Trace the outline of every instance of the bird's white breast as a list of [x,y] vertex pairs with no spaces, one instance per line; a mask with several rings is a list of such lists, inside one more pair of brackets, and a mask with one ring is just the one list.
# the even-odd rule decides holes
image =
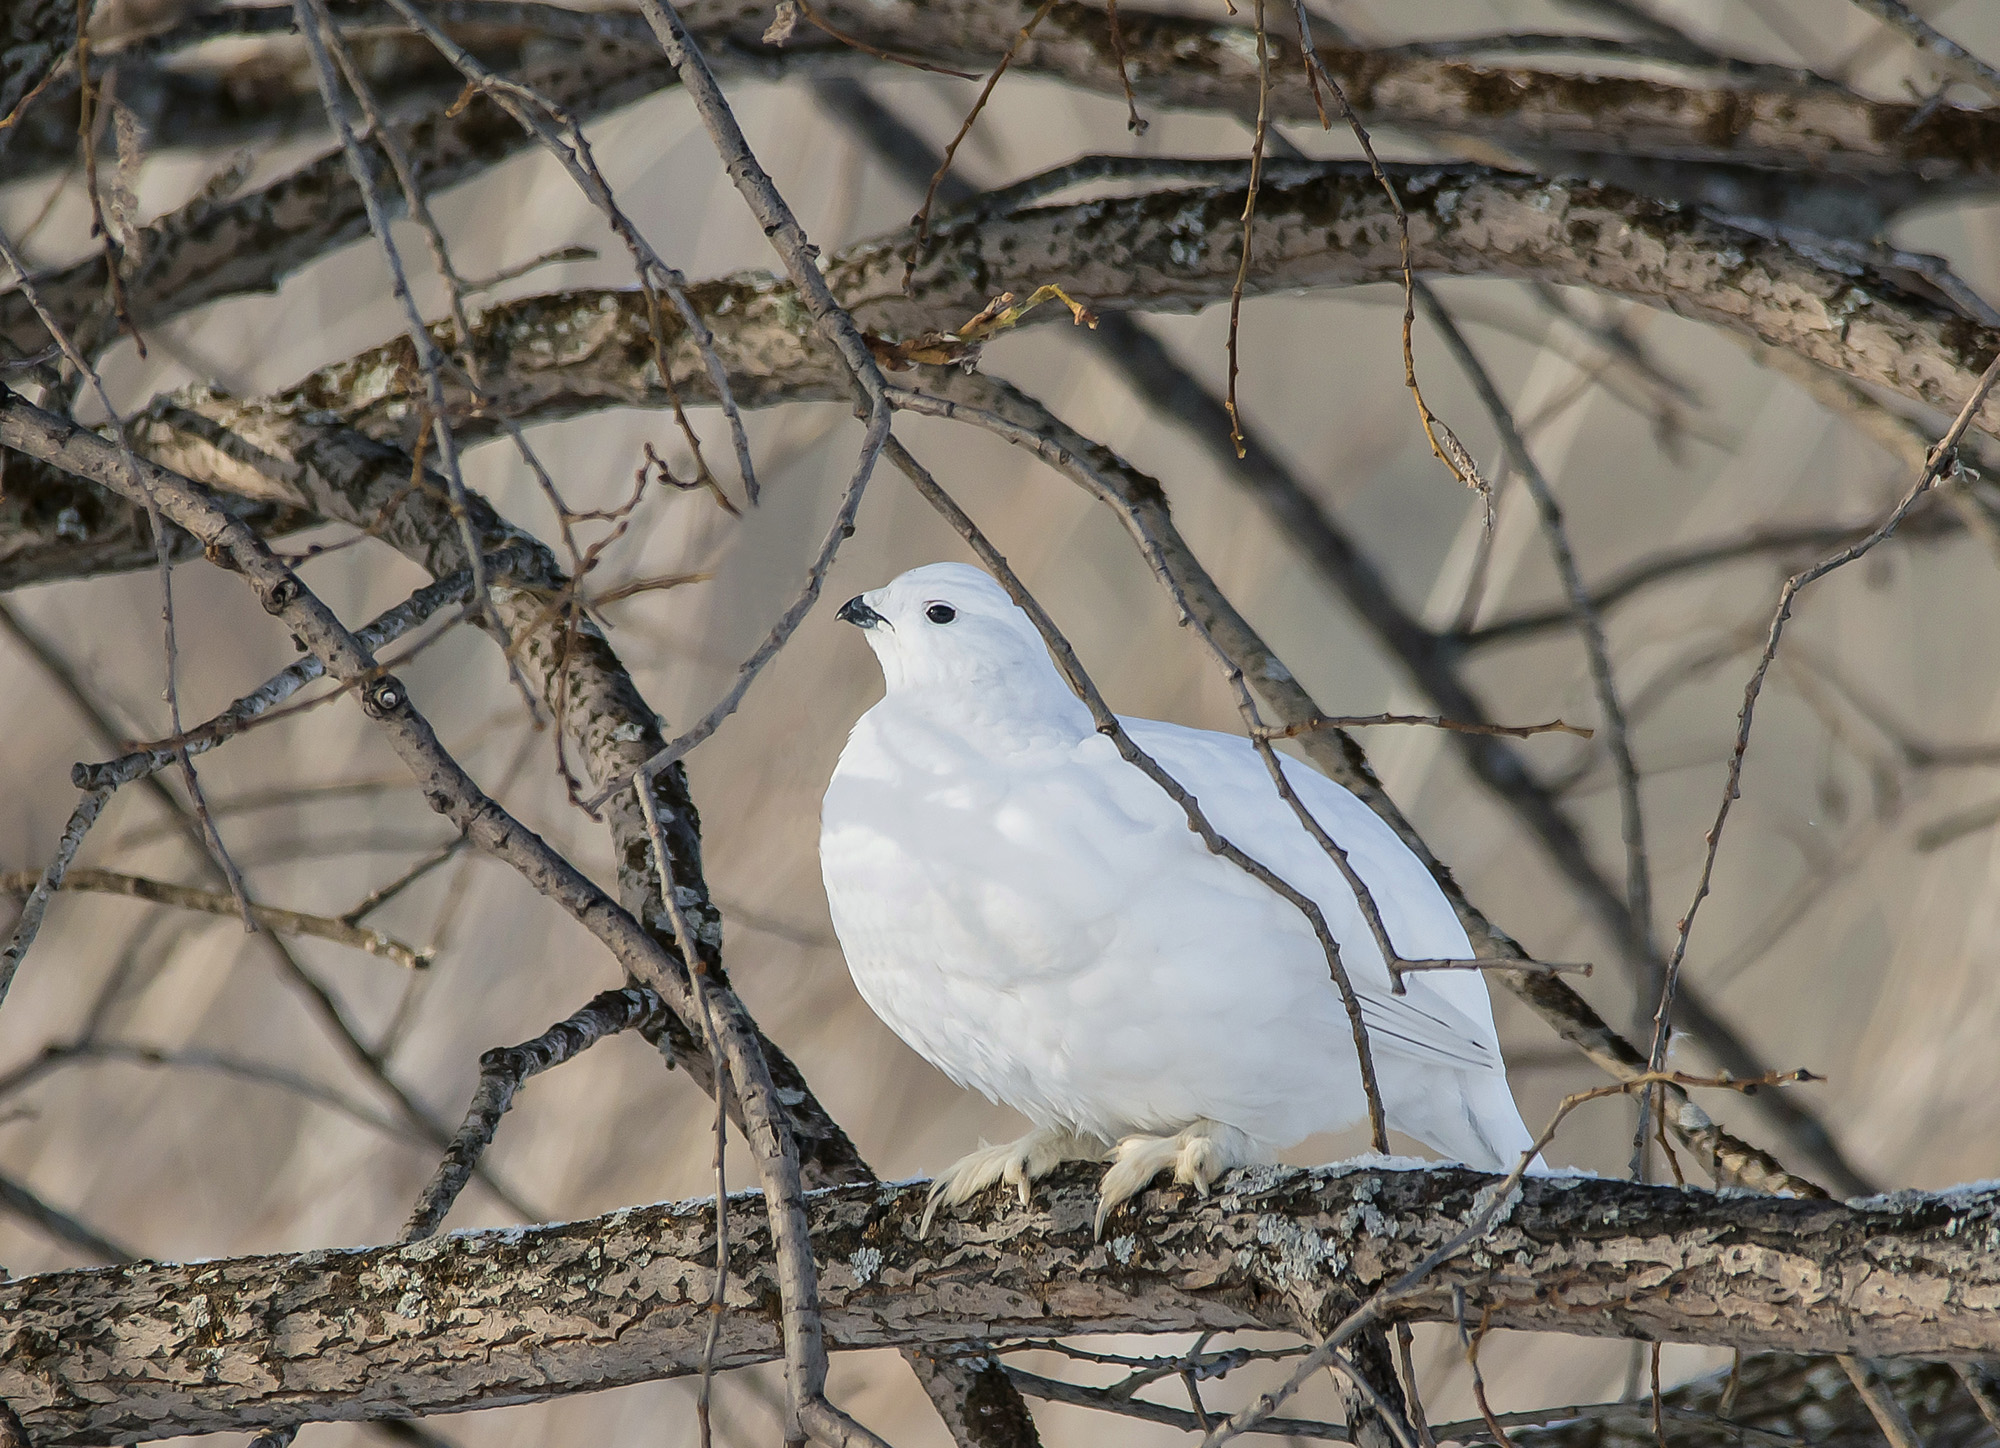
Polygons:
[[[1320,947],[1300,913],[1261,884],[1205,849],[1173,802],[1096,735],[963,737],[889,701],[858,723],[825,795],[821,855],[833,923],[863,998],[903,1039],[956,1080],[1018,1108],[1035,1121],[1116,1137],[1132,1131],[1171,1131],[1206,1116],[1278,1145],[1358,1119],[1363,1107],[1349,1024]],[[1357,975],[1373,950],[1353,901],[1329,864],[1264,779],[1216,778],[1217,764],[1188,749],[1224,737],[1132,720],[1129,726],[1178,778],[1213,797],[1218,824],[1250,848],[1288,830],[1310,848],[1269,862],[1321,901]],[[1463,953],[1465,940],[1434,884],[1410,858],[1443,916],[1390,922],[1406,954]],[[1225,792],[1248,796],[1230,808]]]

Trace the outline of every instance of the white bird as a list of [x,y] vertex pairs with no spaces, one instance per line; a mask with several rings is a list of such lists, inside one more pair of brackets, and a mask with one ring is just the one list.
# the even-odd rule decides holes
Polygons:
[[[1031,621],[983,571],[944,562],[916,569],[843,605],[837,616],[862,628],[884,672],[887,694],[856,723],[824,795],[820,856],[833,925],[860,995],[897,1035],[951,1078],[1023,1113],[1036,1128],[1017,1141],[972,1152],[935,1179],[930,1206],[955,1205],[1000,1180],[1020,1191],[1064,1159],[1108,1160],[1096,1224],[1165,1169],[1203,1194],[1228,1169],[1272,1160],[1273,1151],[1365,1119],[1367,1108],[1349,1019],[1318,938],[1296,907],[1205,845],[1167,794],[1121,757],[1059,675]],[[1388,1122],[1444,1155],[1490,1171],[1510,1171],[1533,1144],[1509,1090],[1485,982],[1476,970],[1408,974],[1398,994],[1346,879],[1289,808],[1248,739],[1156,721],[1122,719],[1129,736],[1194,796],[1217,831],[1319,905],[1360,1000]],[[1470,959],[1470,942],[1435,879],[1385,823],[1343,787],[1289,757],[1282,766],[1297,796],[1349,856],[1403,959]]]

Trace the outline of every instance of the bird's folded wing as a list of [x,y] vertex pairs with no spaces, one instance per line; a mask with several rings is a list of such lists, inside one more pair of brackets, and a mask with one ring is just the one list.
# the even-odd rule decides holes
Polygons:
[[1457,1070],[1498,1070],[1501,1064],[1478,1027],[1449,1004],[1434,997],[1420,1001],[1411,996],[1384,995],[1357,989],[1363,1019],[1373,1054],[1392,1054],[1417,1063]]

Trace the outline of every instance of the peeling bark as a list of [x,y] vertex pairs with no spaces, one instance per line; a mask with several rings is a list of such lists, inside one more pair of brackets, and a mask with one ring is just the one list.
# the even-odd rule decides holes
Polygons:
[[[457,1233],[411,1246],[57,1273],[0,1285],[0,1391],[45,1448],[316,1420],[422,1415],[524,1402],[699,1371],[714,1245],[712,1205],[686,1202],[535,1229]],[[927,1183],[836,1188],[809,1197],[828,1341],[839,1348],[934,1346],[966,1337],[1239,1328],[1320,1331],[1459,1232],[1495,1179],[1455,1168],[1405,1172],[1358,1168],[1243,1171],[1206,1203],[1181,1188],[1151,1191],[1098,1242],[1090,1235],[1096,1173],[1074,1166],[1058,1173],[1025,1210],[1001,1190],[917,1236]],[[1451,1320],[1455,1289],[1493,1326],[1815,1353],[1975,1357],[2000,1350],[2000,1192],[1908,1193],[1845,1204],[1652,1187],[1605,1179],[1537,1179],[1485,1240],[1436,1269],[1399,1310],[1409,1320]],[[780,1352],[769,1240],[760,1199],[731,1198],[731,1273],[717,1361],[724,1368],[767,1360]]]

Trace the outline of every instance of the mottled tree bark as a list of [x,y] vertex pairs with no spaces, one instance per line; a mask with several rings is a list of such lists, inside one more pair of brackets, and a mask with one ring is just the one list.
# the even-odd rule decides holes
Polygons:
[[[420,1415],[523,1402],[698,1371],[714,1252],[712,1206],[696,1203],[621,1210],[606,1217],[536,1229],[458,1233],[410,1246],[50,1274],[0,1286],[0,1391],[46,1448],[294,1421]],[[828,1189],[809,1198],[829,1344],[843,1348],[935,1346],[967,1337],[1252,1328],[1320,1332],[1462,1230],[1496,1179],[1450,1167],[1424,1171],[1259,1169],[1237,1174],[1206,1203],[1181,1188],[1150,1192],[1093,1241],[1094,1170],[1071,1166],[1041,1187],[1031,1210],[999,1191],[917,1236],[927,1183]],[[1803,1352],[1974,1357],[2000,1353],[2000,1193],[1907,1194],[1846,1204],[1700,1192],[1595,1179],[1535,1179],[1487,1236],[1435,1269],[1396,1311],[1407,1320],[1451,1321],[1460,1290],[1472,1316],[1502,1327]],[[779,1354],[775,1285],[761,1201],[748,1195],[731,1200],[731,1275],[717,1363],[737,1367]]]

